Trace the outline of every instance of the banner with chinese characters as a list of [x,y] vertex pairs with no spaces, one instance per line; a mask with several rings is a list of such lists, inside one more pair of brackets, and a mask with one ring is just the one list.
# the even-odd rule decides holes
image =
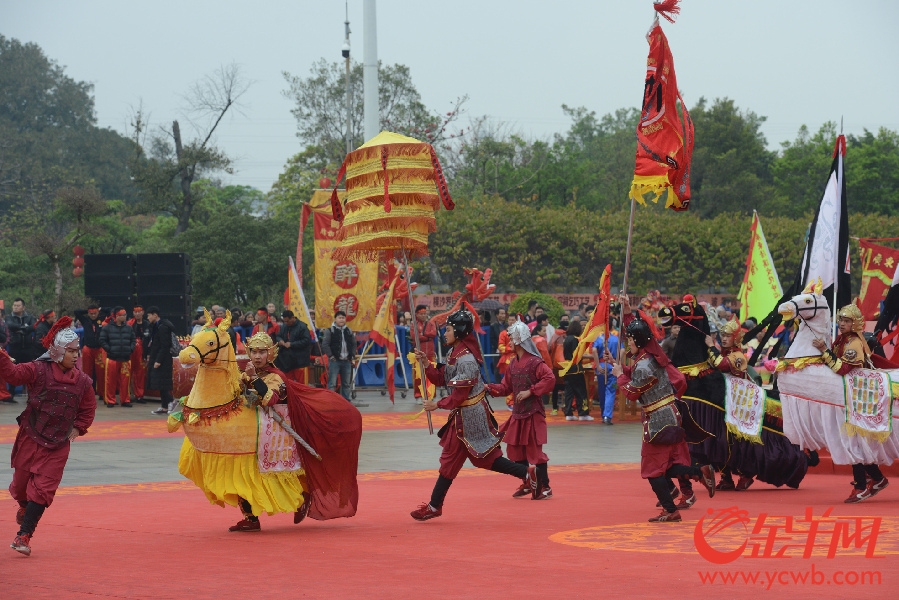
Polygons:
[[876,244],[864,239],[860,239],[859,244],[861,249],[863,270],[860,297],[860,308],[866,320],[876,320],[879,315],[881,301],[885,299],[890,288],[899,262],[899,250]]
[[315,324],[320,330],[331,326],[336,311],[340,310],[346,313],[348,326],[353,330],[359,332],[370,331],[374,320],[377,291],[378,266],[376,262],[362,262],[354,260],[334,261],[330,255],[339,245],[335,238],[339,224],[332,220],[328,192],[316,192],[311,200],[314,232],[315,282]]
[[863,369],[854,369],[844,376],[846,411],[845,430],[851,435],[857,434],[882,441],[889,437],[892,431],[892,412],[891,381],[888,372]]
[[754,212],[751,228],[751,235],[749,251],[743,281],[739,292],[740,310],[740,321],[745,322],[750,316],[766,314],[776,307],[783,293],[775,268],[773,260],[767,245],[758,214]]
[[755,443],[762,444],[761,433],[766,402],[766,395],[764,390],[747,379],[739,378],[725,374],[726,391],[725,400],[725,421],[728,431],[732,434]]

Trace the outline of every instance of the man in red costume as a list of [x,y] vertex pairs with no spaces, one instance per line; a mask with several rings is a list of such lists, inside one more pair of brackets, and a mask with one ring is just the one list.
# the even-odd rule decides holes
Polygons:
[[[505,396],[512,394],[514,400],[512,416],[499,428],[507,445],[506,453],[509,459],[526,467],[531,464],[536,465],[538,488],[535,500],[552,498],[547,469],[548,458],[542,449],[547,440],[547,428],[542,396],[551,392],[555,385],[555,376],[536,346],[527,325],[522,322],[517,322],[507,329],[515,354],[509,365],[501,384],[487,385],[488,393],[493,396]],[[513,494],[514,499],[533,495],[529,482],[525,480]]]
[[[294,513],[294,523],[299,523],[307,516],[319,520],[354,516],[358,502],[357,467],[362,425],[360,412],[336,392],[314,388],[288,379],[286,375],[272,365],[278,353],[278,348],[267,334],[257,334],[247,341],[251,360],[241,377],[242,388],[254,391],[261,406],[269,407],[281,403],[287,403],[290,425],[322,458],[316,458],[301,445],[297,446],[305,476],[303,483],[304,500]],[[240,498],[239,506],[245,518],[228,529],[232,532],[261,531],[257,510],[245,498]]]
[[270,314],[266,308],[259,308],[256,312],[254,319],[254,325],[251,334],[251,336],[261,331],[269,334],[274,341],[280,329],[277,323],[274,322]]
[[[864,368],[871,355],[871,351],[862,335],[865,325],[864,316],[856,304],[849,304],[838,311],[839,334],[834,341],[832,349],[827,348],[826,341],[817,338],[811,343],[821,352],[825,363],[835,374],[843,376],[856,368]],[[852,466],[854,479],[852,491],[844,503],[858,503],[873,497],[888,486],[889,482],[876,463],[868,464],[859,463]]]
[[[433,384],[445,386],[452,393],[438,402],[426,399],[423,403],[424,410],[432,411],[438,408],[451,410],[447,423],[438,433],[443,450],[440,459],[439,475],[429,502],[422,504],[410,514],[414,520],[423,521],[441,516],[443,502],[450,486],[467,459],[476,467],[510,475],[526,481],[534,498],[537,492],[536,467],[515,463],[502,456],[500,445],[504,434],[498,432],[496,422],[485,398],[486,394],[480,371],[483,361],[474,332],[474,317],[469,311],[462,309],[449,315],[444,340],[451,350],[446,363],[427,367],[426,376]],[[416,359],[422,361],[428,359],[424,351],[416,350]]]
[[131,356],[130,363],[131,381],[136,403],[145,404],[144,396],[146,375],[147,360],[144,355],[144,350],[148,340],[150,325],[144,318],[144,309],[140,306],[135,306],[132,311],[133,317],[126,323],[131,327],[134,332],[136,340],[136,344]]
[[[436,359],[435,342],[437,335],[437,329],[435,324],[428,320],[428,307],[425,305],[417,305],[416,310],[414,324],[410,326],[409,334],[411,338],[413,330],[417,333],[421,350],[425,353],[429,361]],[[417,383],[414,387],[414,398],[421,399],[421,391],[420,387]]]
[[642,411],[643,437],[641,452],[641,476],[648,480],[662,507],[662,512],[648,522],[678,522],[682,520],[671,496],[671,478],[686,475],[702,482],[711,497],[715,494],[714,472],[710,466],[692,466],[687,442],[697,443],[710,436],[693,421],[688,407],[678,399],[687,387],[684,375],[672,365],[654,337],[648,323],[631,315],[628,297],[622,293],[620,298],[629,354],[633,359],[633,366],[621,366],[607,350],[603,359],[612,366],[612,373],[628,398],[639,403]]
[[0,349],[0,377],[15,385],[28,385],[29,396],[26,408],[17,419],[20,425],[12,450],[11,465],[14,470],[13,479],[9,487],[10,496],[20,504],[15,518],[20,527],[11,548],[27,556],[31,553],[30,540],[45,509],[51,504],[62,477],[72,441],[80,435],[85,435],[94,418],[96,405],[91,378],[74,366],[80,353],[78,337],[70,327],[70,317],[61,317],[41,342],[49,350],[34,362],[15,365],[8,355]]

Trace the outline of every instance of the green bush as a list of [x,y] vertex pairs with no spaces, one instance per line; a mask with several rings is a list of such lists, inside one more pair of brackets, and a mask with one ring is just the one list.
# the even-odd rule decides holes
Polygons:
[[550,323],[558,324],[561,317],[565,312],[563,305],[557,300],[549,295],[534,291],[525,293],[516,297],[510,305],[509,310],[510,313],[519,313],[523,315],[527,312],[528,305],[531,300],[536,300],[541,308],[542,306],[549,318]]

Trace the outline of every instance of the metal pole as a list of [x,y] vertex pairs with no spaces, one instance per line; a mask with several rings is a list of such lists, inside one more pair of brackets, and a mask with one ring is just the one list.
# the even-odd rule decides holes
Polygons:
[[376,15],[376,0],[364,0],[363,5],[363,87],[364,109],[364,140],[370,140],[379,133],[379,91],[378,68]]
[[[622,293],[627,294],[627,289],[632,238],[635,210],[635,205],[636,201],[632,198],[631,210],[630,215],[626,251],[626,256],[624,270],[624,276],[622,288]],[[619,336],[619,345],[617,355],[618,362],[621,362],[621,357],[623,346],[621,343],[621,339]],[[623,326],[623,311],[621,314],[621,323]]]
[[348,16],[348,6],[347,9],[347,16],[345,22],[345,40],[342,53],[345,59],[346,71],[346,153],[348,154],[353,151],[352,144],[351,119],[351,107],[350,68],[350,43],[349,38],[350,32]]
[[[416,305],[415,295],[411,283],[411,272],[404,247],[402,247],[403,262],[406,272],[407,285],[409,290],[410,300],[413,310]],[[419,362],[423,386],[423,399],[429,401],[424,362],[420,360]],[[420,342],[418,332],[417,318],[413,311],[413,328],[412,332],[416,350],[420,352]],[[430,411],[425,411],[428,423],[429,435],[434,433]]]

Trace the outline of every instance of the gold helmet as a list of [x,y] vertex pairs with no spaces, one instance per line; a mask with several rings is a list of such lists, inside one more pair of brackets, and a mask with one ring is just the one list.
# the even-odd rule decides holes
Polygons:
[[726,322],[719,330],[720,334],[727,334],[733,336],[733,346],[739,346],[742,342],[743,333],[739,321],[735,316],[730,321]]
[[853,321],[852,330],[854,332],[860,332],[864,331],[865,325],[865,320],[861,311],[857,305],[852,303],[845,306],[839,310],[838,315],[839,319],[847,318]]
[[252,336],[247,340],[246,346],[248,349],[268,350],[268,362],[273,363],[277,356],[279,348],[272,340],[271,336],[269,334],[260,331]]

